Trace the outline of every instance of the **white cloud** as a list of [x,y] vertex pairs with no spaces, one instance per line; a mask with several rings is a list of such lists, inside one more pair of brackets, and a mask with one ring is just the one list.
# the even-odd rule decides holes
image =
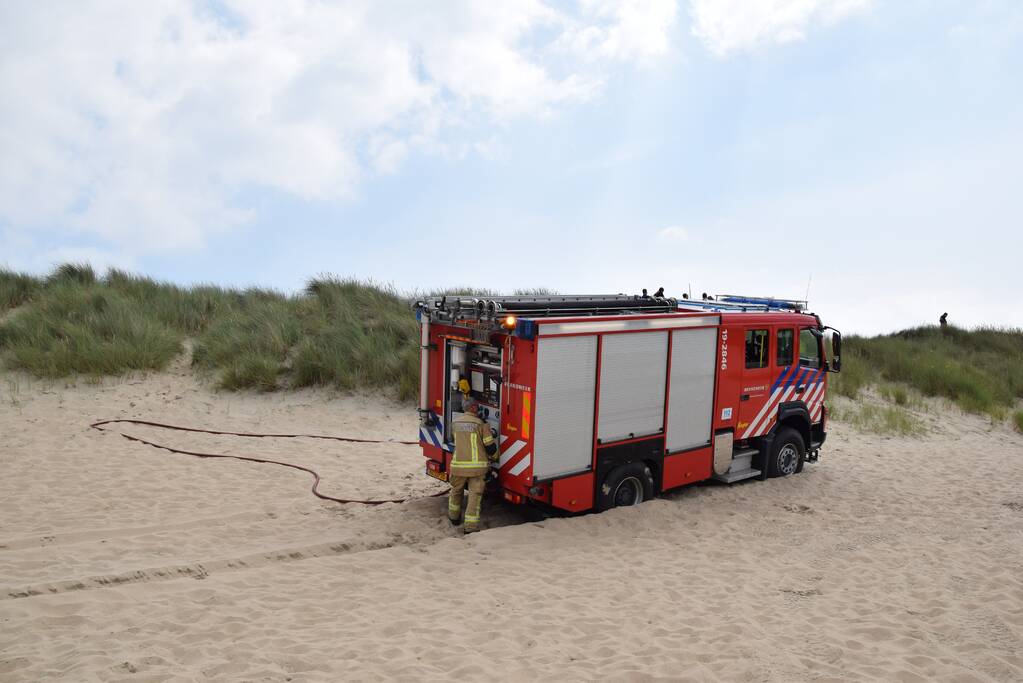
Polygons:
[[398,169],[408,154],[408,143],[387,134],[379,134],[371,137],[368,146],[373,170],[381,174],[392,173]]
[[788,43],[804,39],[808,30],[817,25],[827,26],[868,8],[874,0],[690,0],[693,23],[692,33],[712,52],[719,57],[736,52],[755,49],[766,45]]
[[560,38],[561,45],[586,59],[602,58],[648,60],[664,55],[669,50],[669,34],[676,21],[678,8],[676,0],[581,0],[580,4],[584,20],[572,22]]
[[689,237],[688,231],[684,228],[680,226],[668,226],[658,231],[658,238],[667,241],[673,241],[677,242],[682,241],[686,241]]
[[[668,0],[616,4],[586,0],[571,10],[556,9],[542,1],[413,3],[228,0],[210,5],[169,0],[107,2],[84,1],[58,6],[27,1],[0,4],[0,210],[0,227],[7,231],[60,230],[68,241],[105,241],[130,252],[197,247],[213,232],[242,225],[253,216],[241,195],[269,190],[312,201],[346,200],[372,175],[392,173],[416,150],[446,154],[445,133],[481,121],[495,123],[548,116],[562,107],[598,96],[608,67],[664,54],[676,7]],[[466,149],[499,147],[491,138],[464,143]]]

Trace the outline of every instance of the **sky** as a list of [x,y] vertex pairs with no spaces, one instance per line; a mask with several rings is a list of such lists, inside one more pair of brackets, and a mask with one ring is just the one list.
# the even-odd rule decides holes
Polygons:
[[0,266],[42,274],[66,260],[122,268],[183,284],[204,282],[299,291],[310,277],[327,273],[375,280],[408,291],[467,285],[502,290],[544,287],[567,293],[710,292],[799,298],[842,332],[881,333],[932,322],[946,310],[953,324],[1023,327],[1023,4],[1015,0],[518,0],[514,2],[381,0],[7,1],[0,13]]

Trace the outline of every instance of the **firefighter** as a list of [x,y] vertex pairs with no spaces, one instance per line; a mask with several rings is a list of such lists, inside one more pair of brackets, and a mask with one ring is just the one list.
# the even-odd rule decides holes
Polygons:
[[479,405],[472,397],[466,396],[463,401],[463,414],[455,418],[452,426],[455,438],[455,449],[450,466],[449,479],[451,486],[448,504],[448,519],[456,526],[460,521],[464,489],[468,486],[469,494],[464,519],[464,533],[478,532],[482,499],[485,486],[485,479],[491,461],[496,460],[498,449],[492,434],[486,424],[478,417]]

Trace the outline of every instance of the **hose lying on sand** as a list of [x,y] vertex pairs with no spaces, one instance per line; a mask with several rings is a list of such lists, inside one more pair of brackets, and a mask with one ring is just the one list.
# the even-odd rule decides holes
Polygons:
[[[378,505],[386,503],[402,503],[421,498],[436,497],[447,494],[447,490],[426,496],[421,496],[398,499],[378,500],[343,499],[327,495],[317,491],[322,477],[314,470],[301,465],[281,461],[245,456],[209,453],[181,450],[122,432],[116,432],[125,439],[174,453],[204,458],[225,458],[257,463],[274,464],[306,472],[314,476],[314,482],[310,491],[318,498],[343,504],[353,503],[367,505]],[[111,419],[95,422],[88,426],[104,433],[106,424],[126,423],[179,431],[254,438],[306,438],[358,443],[388,443],[404,445],[419,445],[416,441],[376,440],[324,435],[302,434],[278,434],[222,431],[180,426],[144,420],[128,419]]]

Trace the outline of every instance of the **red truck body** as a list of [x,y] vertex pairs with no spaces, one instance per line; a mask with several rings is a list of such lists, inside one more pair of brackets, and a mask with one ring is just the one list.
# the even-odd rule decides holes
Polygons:
[[[729,483],[747,478],[788,475],[801,471],[806,459],[815,460],[826,435],[825,393],[829,366],[824,354],[823,327],[815,315],[764,305],[736,307],[717,303],[618,297],[534,297],[498,299],[423,302],[418,310],[423,332],[420,441],[430,475],[445,480],[454,446],[448,426],[460,407],[459,379],[481,406],[481,416],[498,436],[500,456],[493,483],[511,503],[533,502],[574,513],[635,503],[663,491],[714,478]],[[536,308],[536,300],[583,300],[565,312]],[[511,314],[525,298],[530,308]]]

